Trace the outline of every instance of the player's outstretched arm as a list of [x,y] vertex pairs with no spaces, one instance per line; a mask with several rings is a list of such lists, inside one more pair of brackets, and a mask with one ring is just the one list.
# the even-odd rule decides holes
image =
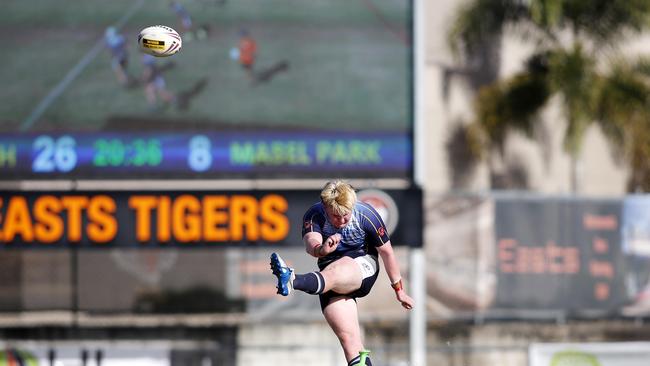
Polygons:
[[414,301],[406,292],[402,284],[402,279],[398,263],[396,258],[390,240],[383,245],[377,248],[380,256],[384,264],[385,269],[396,295],[397,299],[405,309],[412,309],[414,305]]

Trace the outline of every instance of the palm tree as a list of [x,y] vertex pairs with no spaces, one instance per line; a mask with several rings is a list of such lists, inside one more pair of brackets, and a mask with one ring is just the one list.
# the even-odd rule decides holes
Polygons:
[[631,62],[620,60],[613,64],[611,73],[604,78],[599,88],[600,92],[598,110],[599,123],[606,136],[617,149],[620,156],[624,157],[631,168],[631,174],[628,185],[628,191],[650,192],[650,128],[650,58],[641,58]]
[[[616,85],[616,73],[624,72],[620,66],[611,66],[606,63],[620,54],[617,47],[627,36],[640,33],[650,25],[650,0],[470,0],[458,13],[449,34],[449,42],[455,54],[466,56],[466,61],[487,41],[500,37],[506,32],[519,35],[535,47],[522,71],[509,77],[481,87],[476,98],[476,119],[473,128],[484,140],[489,151],[501,152],[509,130],[519,130],[531,137],[541,112],[555,97],[560,101],[566,122],[564,149],[572,158],[571,185],[574,193],[578,190],[578,159],[585,133],[590,125],[597,122],[614,146],[623,142],[628,119],[630,111],[608,102],[608,109],[603,106],[603,99],[618,87],[625,89],[623,81]],[[641,68],[631,68],[626,73],[631,86],[643,84]],[[636,118],[648,121],[650,114],[646,104],[645,109],[638,107]]]

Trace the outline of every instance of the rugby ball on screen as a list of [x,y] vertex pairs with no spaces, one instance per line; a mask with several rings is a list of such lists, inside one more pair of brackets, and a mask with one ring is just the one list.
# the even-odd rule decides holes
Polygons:
[[182,46],[182,41],[180,35],[172,28],[162,25],[156,25],[145,28],[139,33],[138,42],[140,48],[142,52],[158,57],[167,57],[175,54],[179,52]]

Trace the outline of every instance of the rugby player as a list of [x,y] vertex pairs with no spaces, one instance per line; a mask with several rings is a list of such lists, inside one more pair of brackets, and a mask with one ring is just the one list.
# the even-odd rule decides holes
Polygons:
[[[349,183],[338,180],[329,182],[325,185],[320,194],[320,201],[309,208],[304,215],[302,233],[306,252],[317,259],[318,271],[297,275],[276,252],[271,254],[271,269],[277,280],[278,295],[288,296],[294,289],[319,296],[322,311],[327,322],[339,339],[349,366],[360,365],[360,351],[364,350],[361,336],[356,299],[367,295],[371,290],[379,274],[378,255],[381,258],[397,299],[405,309],[412,309],[415,303],[403,288],[400,270],[384,222],[373,207],[365,203],[357,201],[355,190]],[[372,366],[370,358],[366,358],[366,366]]]

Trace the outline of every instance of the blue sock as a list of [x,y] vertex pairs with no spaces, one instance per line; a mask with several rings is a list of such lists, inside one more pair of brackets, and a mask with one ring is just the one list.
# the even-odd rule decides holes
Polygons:
[[304,274],[296,274],[293,284],[294,289],[301,290],[307,293],[312,294],[321,294],[325,286],[325,282],[323,277],[320,272],[312,272]]
[[360,356],[357,356],[351,360],[348,364],[348,366],[372,366],[372,364],[369,356],[366,357],[365,361],[365,365],[360,365]]

